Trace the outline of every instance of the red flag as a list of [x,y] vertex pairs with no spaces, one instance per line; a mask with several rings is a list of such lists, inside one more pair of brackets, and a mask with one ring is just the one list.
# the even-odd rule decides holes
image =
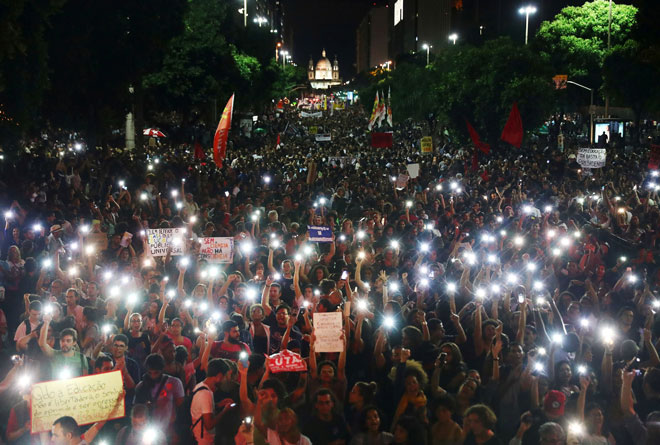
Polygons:
[[277,134],[276,147],[279,147],[280,145],[281,140],[280,133]]
[[206,155],[199,142],[200,141],[195,141],[194,146],[194,159],[199,160],[205,160],[206,156]]
[[278,111],[282,111],[284,106],[284,103],[282,99],[280,99],[277,104],[276,107]]
[[214,160],[218,168],[222,168],[224,157],[225,159],[226,152],[228,133],[230,129],[234,102],[234,95],[232,95],[226,105],[215,133],[213,146],[214,152]]
[[523,136],[523,127],[521,117],[516,102],[514,102],[507,122],[504,128],[500,139],[518,148],[521,147]]
[[481,141],[479,135],[469,122],[466,119],[466,122],[469,134],[474,144],[478,149],[488,155],[490,151],[490,145],[486,143]]
[[485,169],[480,175],[483,181],[485,182],[489,182],[490,179],[489,174],[487,169]]

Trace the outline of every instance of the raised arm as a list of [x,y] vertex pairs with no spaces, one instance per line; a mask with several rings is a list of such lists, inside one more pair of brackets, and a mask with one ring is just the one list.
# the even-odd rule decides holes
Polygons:
[[265,315],[268,316],[273,312],[273,308],[270,306],[269,299],[270,289],[273,282],[273,278],[270,274],[266,279],[265,285],[262,291],[261,303],[264,310]]
[[52,315],[46,313],[43,317],[43,324],[40,333],[38,343],[43,353],[48,357],[54,357],[55,351],[48,345],[47,340],[47,335],[49,326],[52,319]]

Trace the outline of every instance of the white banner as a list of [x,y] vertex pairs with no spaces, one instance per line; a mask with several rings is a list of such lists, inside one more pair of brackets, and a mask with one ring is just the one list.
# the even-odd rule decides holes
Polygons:
[[327,141],[331,141],[331,135],[329,134],[317,134],[316,137],[316,141],[319,142]]
[[315,343],[315,352],[341,352],[343,349],[343,342],[340,337],[342,332],[342,312],[324,312],[326,313],[314,312],[313,317],[314,333],[316,338]]
[[199,258],[207,260],[210,263],[233,263],[234,241],[233,237],[204,237],[199,239],[200,245]]
[[603,168],[606,164],[606,149],[580,148],[578,152],[577,159],[578,164],[585,168]]
[[186,234],[186,228],[168,228],[166,229],[148,229],[147,231],[148,243],[150,247],[151,255],[155,257],[162,256],[166,256],[168,248],[171,247],[171,255],[174,256],[183,254],[183,250]]
[[301,111],[300,116],[300,117],[305,118],[318,118],[322,117],[322,111],[313,112],[309,112]]
[[420,168],[420,164],[418,163],[414,163],[412,164],[408,164],[407,166],[407,170],[411,179],[417,178],[419,175]]

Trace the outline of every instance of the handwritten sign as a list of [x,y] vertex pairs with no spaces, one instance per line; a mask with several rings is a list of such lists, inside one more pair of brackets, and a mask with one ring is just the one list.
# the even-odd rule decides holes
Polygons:
[[300,355],[286,349],[281,352],[270,356],[269,355],[268,365],[271,373],[290,372],[303,372],[307,370],[306,362],[302,359]]
[[311,242],[332,242],[332,231],[330,227],[324,226],[309,226],[308,224],[308,228],[309,240]]
[[410,178],[408,175],[403,174],[399,174],[399,176],[397,177],[395,185],[397,189],[401,190],[401,189],[405,188]]
[[314,312],[313,317],[314,333],[316,337],[315,348],[316,352],[342,352],[344,345],[341,339],[342,327],[342,312],[332,312],[322,313]]
[[432,153],[433,151],[433,146],[432,137],[430,136],[424,136],[426,137],[422,137],[420,141],[421,153]]
[[409,175],[411,179],[417,178],[419,175],[420,168],[420,164],[418,163],[415,163],[411,164],[407,164],[407,170]]
[[199,238],[200,244],[200,249],[199,253],[200,259],[204,259],[211,263],[233,263],[234,239],[230,237],[205,237],[203,238]]
[[578,152],[577,159],[578,164],[585,168],[603,168],[606,164],[606,149],[579,148]]
[[147,230],[148,243],[150,247],[151,255],[155,257],[162,256],[166,256],[168,248],[171,247],[171,255],[174,256],[183,254],[183,250],[186,234],[186,228],[167,228],[165,229],[151,229]]
[[104,420],[124,417],[125,413],[124,399],[117,406],[117,399],[123,391],[123,384],[120,370],[70,379],[38,383],[33,385],[31,391],[31,430],[33,434],[51,430],[53,422],[61,416],[72,416],[79,425],[85,425]]

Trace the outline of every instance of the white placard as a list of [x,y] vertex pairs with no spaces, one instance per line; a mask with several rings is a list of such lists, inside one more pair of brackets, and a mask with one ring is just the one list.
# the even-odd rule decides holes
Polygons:
[[407,166],[407,170],[411,179],[417,178],[419,175],[420,168],[420,164],[418,163],[414,163],[412,164],[408,164]]
[[186,234],[186,228],[167,228],[165,229],[148,229],[147,231],[148,243],[150,247],[151,255],[155,257],[162,256],[166,256],[168,248],[171,246],[171,255],[174,256],[183,254],[183,250]]
[[603,168],[606,164],[606,149],[580,148],[578,152],[577,159],[578,164],[585,168]]
[[234,239],[231,237],[204,237],[199,239],[200,244],[199,259],[204,259],[210,263],[233,263]]
[[343,351],[343,342],[340,337],[342,332],[342,312],[328,312],[324,313],[314,312],[313,317],[314,333],[316,338],[315,343],[315,352],[339,352]]

